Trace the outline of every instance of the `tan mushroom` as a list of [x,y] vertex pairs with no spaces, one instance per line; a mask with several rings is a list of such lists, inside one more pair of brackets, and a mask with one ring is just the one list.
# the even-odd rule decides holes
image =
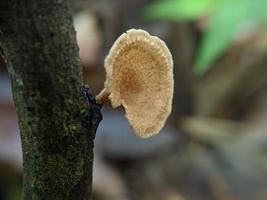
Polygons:
[[146,31],[131,29],[119,37],[113,45],[105,61],[106,76],[105,87],[96,98],[99,102],[104,103],[108,98],[114,108],[121,105],[125,108],[126,116],[136,135],[145,138],[147,138],[159,132],[164,125],[167,118],[171,111],[173,92],[173,62],[171,54],[164,42],[157,37],[149,35]]

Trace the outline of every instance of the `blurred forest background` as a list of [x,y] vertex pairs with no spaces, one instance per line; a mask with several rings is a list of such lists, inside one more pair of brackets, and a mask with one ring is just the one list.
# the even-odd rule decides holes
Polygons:
[[[120,34],[131,28],[141,28],[165,41],[173,54],[175,79],[175,90],[172,114],[163,130],[156,136],[146,140],[140,139],[133,135],[122,110],[103,108],[103,119],[98,130],[96,138],[93,181],[94,199],[100,200],[267,200],[267,28],[267,0],[163,0],[159,1],[145,0],[68,0],[73,17],[80,51],[80,56],[84,71],[84,81],[90,85],[95,94],[101,90],[105,77],[103,61],[113,43]],[[22,172],[22,160],[18,126],[12,98],[10,83],[3,60],[0,58],[0,200],[17,200],[21,198]]]

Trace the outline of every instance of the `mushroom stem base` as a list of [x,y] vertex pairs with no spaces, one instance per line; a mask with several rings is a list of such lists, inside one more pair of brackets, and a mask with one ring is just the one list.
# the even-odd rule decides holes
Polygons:
[[102,89],[100,93],[98,95],[97,94],[95,98],[97,102],[97,103],[102,104],[110,104],[110,100],[109,98],[110,94],[105,88],[103,89]]

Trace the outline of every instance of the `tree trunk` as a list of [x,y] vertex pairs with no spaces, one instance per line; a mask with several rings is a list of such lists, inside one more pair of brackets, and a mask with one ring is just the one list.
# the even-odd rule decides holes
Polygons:
[[93,153],[93,142],[96,130],[102,116],[100,112],[100,105],[96,104],[94,99],[86,87],[82,89],[81,68],[79,63],[78,50],[71,18],[65,2],[61,0],[48,0],[44,1],[28,0],[9,0],[0,2],[0,46],[2,47],[12,84],[13,96],[17,112],[22,143],[24,172],[23,191],[23,199],[28,200],[34,199],[57,200],[78,199],[91,199],[91,188]]

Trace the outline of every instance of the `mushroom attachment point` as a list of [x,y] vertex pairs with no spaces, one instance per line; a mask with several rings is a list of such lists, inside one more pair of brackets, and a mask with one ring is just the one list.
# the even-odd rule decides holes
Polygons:
[[164,125],[167,118],[171,112],[173,93],[173,63],[172,56],[165,43],[156,36],[151,36],[147,31],[132,29],[121,35],[115,42],[105,60],[106,78],[105,87],[96,98],[98,102],[103,103],[107,102],[109,100],[113,108],[123,105],[127,118],[136,135],[143,138],[147,138],[158,133]]

